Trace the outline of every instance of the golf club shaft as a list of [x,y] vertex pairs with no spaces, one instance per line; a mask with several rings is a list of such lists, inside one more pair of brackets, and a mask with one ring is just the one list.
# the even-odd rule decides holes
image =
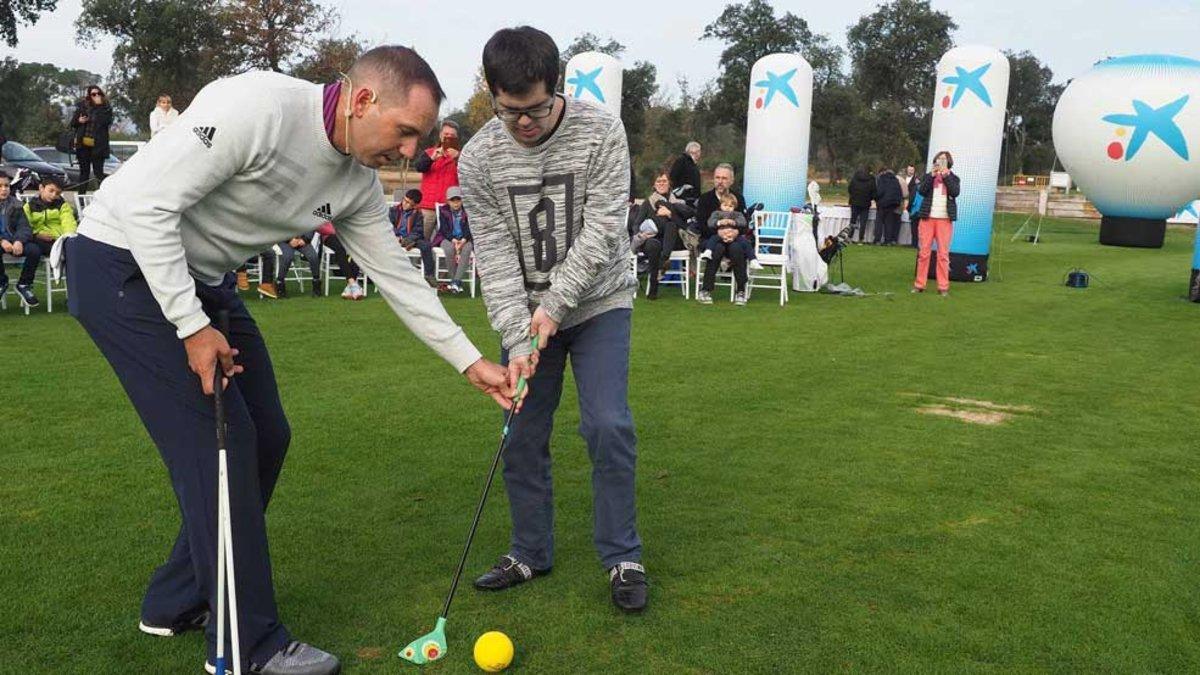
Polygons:
[[[223,373],[219,359],[214,365],[213,386],[218,452],[218,525],[217,560],[218,569],[217,598],[217,647],[216,670],[219,675],[224,675],[226,666],[224,637],[225,621],[225,605],[228,598],[230,613],[229,623],[234,675],[241,675],[240,646],[237,618],[236,589],[233,565],[233,552],[227,464],[227,433],[226,416],[223,395]],[[218,314],[218,330],[225,336],[228,332],[228,312],[222,309]]]
[[453,599],[471,547],[495,474],[508,438],[508,432],[517,408],[515,403],[506,416],[504,428],[497,451],[494,457],[484,485],[483,490],[476,508],[468,536],[441,613],[441,618],[448,618],[449,609]]
[[[525,378],[521,377],[518,381],[512,406],[506,415],[499,446],[496,452],[485,482],[472,522],[465,545],[440,616],[444,619],[448,617],[449,610],[452,602],[472,544],[496,471],[506,445],[514,416],[516,415],[521,395],[527,384]],[[538,349],[538,340],[535,336],[531,341],[532,350],[536,353]]]

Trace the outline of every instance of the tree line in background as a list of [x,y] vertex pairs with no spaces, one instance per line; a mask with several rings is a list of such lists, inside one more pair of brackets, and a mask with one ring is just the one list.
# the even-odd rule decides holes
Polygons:
[[[813,65],[814,77],[810,163],[816,172],[837,183],[858,168],[921,164],[926,156],[937,60],[952,47],[956,24],[950,14],[932,9],[928,0],[887,0],[847,28],[844,48],[791,12],[777,13],[768,0],[729,4],[704,30],[701,38],[723,44],[717,78],[697,87],[681,77],[672,96],[660,86],[656,67],[647,60],[624,64],[621,115],[628,133],[637,190],[646,191],[655,171],[679,153],[690,139],[703,143],[705,170],[725,161],[740,167],[743,157],[751,67],[759,58],[775,52],[799,52]],[[333,81],[367,46],[358,36],[337,37],[340,15],[316,0],[220,0],[214,8],[185,0],[83,0],[83,11],[76,24],[77,40],[86,45],[108,36],[117,39],[107,88],[118,109],[145,133],[148,115],[159,93],[169,92],[182,110],[201,87],[213,79],[253,69],[274,70],[317,82]],[[1053,109],[1065,85],[1053,83],[1053,72],[1028,51],[1007,52],[1011,69],[1001,175],[1048,172],[1055,157],[1050,132]],[[54,124],[54,111],[68,103],[84,84],[100,79],[83,71],[64,71],[47,64],[20,64],[10,59],[0,63],[0,105],[10,137],[51,143],[63,124]],[[492,117],[490,99],[480,70],[471,99],[450,114],[468,137]],[[562,50],[562,69],[573,54],[597,50],[620,58],[627,48],[617,41],[584,32]],[[53,7],[54,0],[14,0],[16,8]],[[7,22],[0,10],[0,36],[15,40]]]

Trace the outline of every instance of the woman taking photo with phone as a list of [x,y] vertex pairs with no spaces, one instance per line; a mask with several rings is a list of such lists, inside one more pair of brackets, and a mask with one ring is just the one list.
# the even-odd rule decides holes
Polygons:
[[87,88],[85,98],[79,102],[74,112],[71,124],[75,131],[75,149],[80,168],[80,180],[79,193],[86,193],[92,173],[95,173],[97,185],[105,179],[104,163],[110,153],[109,132],[113,119],[112,109],[106,96],[99,86],[93,85]]
[[938,242],[936,274],[938,291],[941,296],[949,295],[949,258],[953,224],[957,216],[956,198],[960,193],[960,181],[958,176],[952,172],[953,158],[950,152],[943,150],[935,155],[931,171],[922,178],[918,192],[923,200],[920,210],[919,241],[916,276],[912,293],[922,293],[926,287],[933,240]]

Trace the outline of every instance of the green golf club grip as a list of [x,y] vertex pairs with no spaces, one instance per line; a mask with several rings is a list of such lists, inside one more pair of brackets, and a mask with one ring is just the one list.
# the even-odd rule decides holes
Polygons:
[[[516,389],[516,393],[513,400],[515,404],[521,397],[521,395],[526,386],[526,378],[523,376],[519,378]],[[538,347],[538,337],[534,336],[531,341],[531,344],[533,351],[537,351]]]

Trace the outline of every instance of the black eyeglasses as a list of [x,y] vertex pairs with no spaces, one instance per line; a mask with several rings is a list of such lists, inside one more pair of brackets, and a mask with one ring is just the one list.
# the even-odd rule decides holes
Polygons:
[[497,105],[494,100],[492,106],[494,114],[503,121],[509,123],[515,122],[523,116],[527,116],[533,119],[543,119],[549,116],[552,112],[555,101],[555,96],[551,96],[547,102],[528,108],[516,110],[504,108]]

